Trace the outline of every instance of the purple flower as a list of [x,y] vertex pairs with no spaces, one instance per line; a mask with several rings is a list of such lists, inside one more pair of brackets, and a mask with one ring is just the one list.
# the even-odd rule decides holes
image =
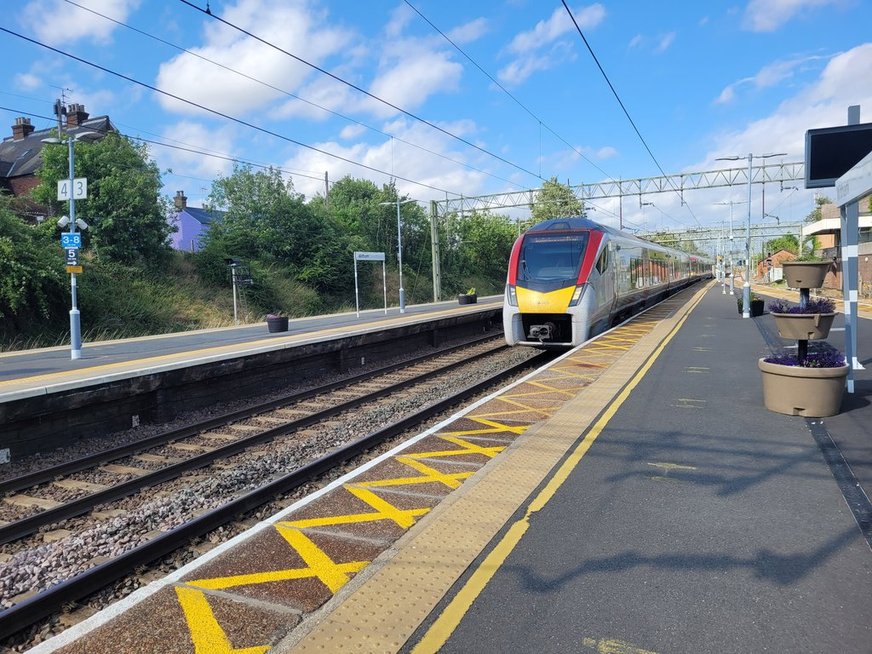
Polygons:
[[817,297],[809,299],[804,309],[800,309],[799,305],[795,305],[784,300],[778,299],[770,301],[768,307],[770,313],[800,314],[833,313],[835,310],[835,303],[833,299],[822,297]]
[[783,355],[764,358],[765,363],[789,366],[797,366],[809,368],[830,368],[841,367],[845,365],[845,358],[838,350],[829,350],[810,354],[801,362],[796,355]]

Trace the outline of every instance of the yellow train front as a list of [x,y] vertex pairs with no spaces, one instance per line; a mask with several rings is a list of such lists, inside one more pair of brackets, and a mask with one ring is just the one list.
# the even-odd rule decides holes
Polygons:
[[711,276],[711,261],[650,242],[580,217],[546,220],[533,226],[516,240],[511,253],[505,293],[503,317],[505,340],[510,345],[525,345],[543,348],[564,348],[578,345],[627,316],[658,301],[670,293],[702,277]]

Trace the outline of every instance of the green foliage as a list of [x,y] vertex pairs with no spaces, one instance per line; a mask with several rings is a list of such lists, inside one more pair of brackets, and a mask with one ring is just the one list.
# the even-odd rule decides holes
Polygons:
[[798,250],[798,237],[793,234],[786,234],[766,242],[765,248],[767,252],[773,254],[779,251],[784,250],[796,254]]
[[826,204],[831,204],[833,201],[823,194],[815,196],[815,208],[806,217],[804,221],[806,223],[813,223],[822,219],[822,206]]
[[[88,178],[88,199],[76,200],[76,217],[84,219],[91,226],[83,235],[84,246],[94,250],[98,257],[126,264],[139,262],[151,265],[161,264],[169,254],[168,237],[172,230],[166,219],[167,205],[159,196],[161,180],[156,164],[148,159],[147,147],[111,132],[97,142],[75,142],[75,176]],[[43,164],[39,172],[40,183],[33,191],[34,199],[50,208],[54,216],[65,213],[67,204],[56,200],[58,180],[69,177],[68,146],[48,145],[42,151]]]
[[32,327],[43,320],[62,313],[65,302],[65,286],[67,281],[59,244],[54,241],[54,231],[50,225],[28,226],[9,211],[9,200],[4,196],[0,196],[0,258],[3,262],[3,272],[0,276],[0,335],[7,337]]
[[517,236],[517,224],[505,216],[474,212],[462,218],[456,214],[451,214],[440,220],[440,234],[443,271],[443,288],[448,293],[457,293],[472,285],[484,289],[485,293],[499,292],[504,284],[512,245]]
[[538,193],[536,199],[531,207],[532,213],[532,223],[537,223],[548,219],[557,217],[584,216],[585,212],[583,202],[576,197],[569,186],[559,183],[556,177],[552,177],[551,179],[543,183],[542,189]]

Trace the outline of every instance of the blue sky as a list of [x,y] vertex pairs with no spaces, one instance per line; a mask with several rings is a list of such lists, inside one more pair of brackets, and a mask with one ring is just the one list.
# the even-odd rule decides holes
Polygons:
[[[204,0],[30,0],[5,8],[0,26],[243,122],[215,115],[0,31],[0,117],[10,127],[16,116],[30,114],[38,129],[52,125],[52,102],[64,91],[69,102],[83,103],[92,116],[108,114],[123,134],[282,168],[291,174],[296,189],[308,196],[323,192],[325,171],[332,181],[349,174],[382,184],[397,174],[400,192],[421,201],[535,188],[552,175],[572,184],[661,174],[624,114],[561,2],[538,0],[392,0],[209,0],[211,13],[408,112],[400,112],[208,16]],[[661,168],[669,174],[729,167],[716,157],[785,152],[784,161],[801,161],[806,129],[845,124],[848,105],[861,104],[861,122],[872,122],[872,4],[864,0],[744,0],[736,2],[567,2],[584,35]],[[746,188],[686,192],[687,208],[673,192],[623,200],[626,223],[644,229],[672,229],[724,221],[728,207],[717,203],[748,200]],[[202,204],[214,178],[232,171],[230,161],[152,144],[151,153],[163,172],[167,196],[183,189],[193,207]],[[781,189],[766,189],[766,212],[796,221],[813,209],[813,191]],[[599,200],[592,218],[616,225],[617,200]],[[761,216],[760,189],[755,186],[752,215]],[[146,35],[152,35],[202,57],[186,53]],[[747,205],[739,205],[735,216],[747,215]],[[135,29],[118,25],[96,14],[108,16]]]

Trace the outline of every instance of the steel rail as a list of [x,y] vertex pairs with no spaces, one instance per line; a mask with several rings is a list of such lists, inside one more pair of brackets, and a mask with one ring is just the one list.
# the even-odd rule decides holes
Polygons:
[[[280,426],[245,437],[214,449],[96,492],[72,500],[61,505],[4,525],[0,529],[0,545],[34,534],[39,528],[87,513],[96,506],[120,499],[148,487],[179,477],[184,473],[204,466],[214,461],[243,451],[249,447],[283,436],[378,398],[398,391],[502,350],[508,347],[503,345],[408,379],[322,410]],[[299,394],[294,399],[304,399],[369,379],[372,375],[366,373],[353,381],[337,382]],[[197,434],[207,429],[227,424],[223,417],[219,419],[212,419],[198,425],[188,426],[179,431],[188,436]],[[263,413],[263,406],[287,404],[287,401],[277,400],[259,406],[256,413]],[[252,409],[236,412],[236,419],[250,417]],[[139,443],[159,439],[152,446],[166,441],[167,433]],[[391,365],[392,371],[410,363]],[[420,359],[433,358],[435,354],[431,354]],[[177,440],[181,437],[176,434],[171,440]],[[141,445],[137,451],[145,449]]]
[[0,639],[4,639],[27,628],[34,623],[99,590],[136,569],[172,552],[191,540],[227,523],[239,515],[263,505],[279,494],[288,492],[310,481],[381,443],[469,398],[519,372],[554,358],[552,353],[545,352],[468,387],[451,396],[435,402],[389,426],[342,447],[258,489],[177,527],[170,531],[119,556],[39,593],[0,613]]

